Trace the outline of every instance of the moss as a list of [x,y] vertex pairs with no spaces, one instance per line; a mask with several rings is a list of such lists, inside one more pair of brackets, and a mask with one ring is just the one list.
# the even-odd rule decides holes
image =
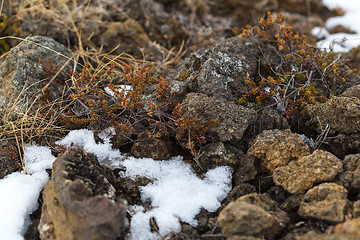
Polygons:
[[175,78],[176,81],[180,81],[184,82],[186,79],[190,77],[190,72],[186,71],[182,71],[178,76],[178,77]]

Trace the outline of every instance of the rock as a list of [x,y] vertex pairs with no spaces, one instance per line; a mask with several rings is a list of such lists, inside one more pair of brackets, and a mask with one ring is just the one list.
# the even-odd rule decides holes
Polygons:
[[222,233],[228,238],[232,238],[236,239],[235,236],[252,237],[263,237],[270,240],[275,239],[280,232],[282,228],[278,222],[271,214],[260,207],[255,205],[240,201],[230,203],[220,212],[218,220]]
[[280,130],[277,129],[273,130],[265,130],[255,138],[251,144],[247,154],[254,156],[259,159],[259,163],[263,170],[267,171],[272,172],[277,168],[281,166],[285,166],[288,162],[310,154],[309,147],[303,142],[298,134],[294,134],[289,130]]
[[344,172],[339,175],[339,177],[341,184],[345,187],[351,192],[359,192],[360,190],[360,154],[357,154],[353,155],[349,155],[344,158],[343,163],[344,168]]
[[354,218],[356,218],[360,217],[360,200],[356,201],[353,203],[353,205],[352,214]]
[[360,238],[360,217],[356,218],[346,221],[343,223],[336,225],[334,231],[337,234],[353,234]]
[[21,169],[21,162],[19,157],[18,150],[13,144],[7,141],[1,141],[0,144],[0,179],[2,179],[6,176],[20,169]]
[[218,142],[214,143],[210,143],[206,145],[203,149],[203,153],[199,160],[200,164],[203,166],[206,171],[217,166],[229,166],[233,168],[239,165],[239,159],[243,154],[241,151],[232,146],[228,144],[224,144],[223,142]]
[[320,240],[358,240],[359,238],[360,237],[352,234],[331,234],[326,233],[324,234],[318,233],[314,231],[312,231],[300,237],[299,240],[315,240],[313,239]]
[[255,118],[255,111],[225,100],[207,96],[201,93],[189,93],[179,108],[181,113],[188,118],[196,118],[202,122],[207,123],[210,121],[219,122],[209,130],[209,133],[212,137],[222,142],[227,141],[239,141],[247,128]]
[[87,153],[79,147],[72,147],[56,159],[53,165],[51,180],[44,186],[42,213],[39,228],[40,239],[52,240],[59,239],[82,239],[86,240],[97,239],[115,239],[125,233],[128,223],[126,216],[127,205],[125,200],[117,200],[115,194],[115,189],[109,181],[114,182],[112,171],[99,164],[93,155]]
[[[37,97],[42,95],[44,87],[49,83],[49,95],[47,100],[51,101],[61,97],[65,86],[65,82],[69,77],[73,68],[73,64],[71,59],[72,53],[68,48],[48,37],[36,36],[32,36],[23,41],[23,42],[10,50],[5,60],[0,66],[0,92],[1,96],[0,100],[2,108],[5,108],[8,104],[15,105],[19,108],[26,108]],[[45,64],[50,70],[53,65],[54,72],[49,74],[44,66]],[[14,99],[19,97],[18,102],[14,103]],[[56,73],[60,71],[58,75]],[[25,102],[26,100],[31,102]]]
[[166,160],[172,157],[173,155],[174,148],[171,141],[154,137],[154,138],[149,137],[147,133],[146,132],[139,135],[138,138],[133,145],[131,149],[131,153],[134,157],[139,158],[151,158],[155,160]]
[[349,134],[356,133],[360,132],[360,99],[353,97],[334,97],[325,103],[306,105],[303,110],[302,113],[305,117],[307,119],[306,124],[313,128],[319,133],[321,133],[326,125],[329,125],[330,129],[329,134],[341,133],[345,134]]
[[344,158],[346,155],[359,153],[360,145],[360,133],[345,134],[339,133],[341,134],[333,135],[334,136],[329,135],[322,144],[321,147],[331,152],[340,158]]
[[210,50],[200,50],[192,55],[184,64],[188,69],[190,73],[190,77],[186,80],[191,91],[203,93],[209,96],[217,98],[223,98],[232,101],[236,100],[240,97],[247,91],[248,87],[244,84],[244,80],[253,74],[257,71],[257,56],[261,54],[257,44],[245,38],[233,37],[217,44]]
[[281,185],[284,189],[293,194],[303,193],[312,187],[314,183],[325,181],[333,180],[338,173],[342,172],[342,163],[332,154],[328,152],[321,150],[316,150],[310,155],[306,156],[294,161],[289,162],[286,166],[280,167],[274,170],[273,175],[273,179],[276,185]]
[[235,170],[233,174],[233,181],[236,185],[255,179],[257,172],[258,172],[256,167],[257,163],[257,159],[250,155],[247,154],[240,156],[238,161],[239,161],[238,167]]
[[303,200],[300,205],[299,211],[298,212],[300,216],[308,218],[314,218],[327,221],[334,223],[344,221],[344,210],[348,203],[347,198],[347,190],[343,187],[334,183],[324,183],[309,190],[304,196]]
[[236,200],[236,202],[244,202],[252,204],[262,208],[272,215],[277,221],[280,225],[283,230],[288,224],[289,224],[290,220],[286,212],[285,212],[278,207],[278,203],[270,198],[267,194],[252,193],[241,197]]
[[356,85],[355,85],[345,90],[341,95],[343,97],[355,97],[359,99],[360,99],[360,84]]
[[239,198],[245,195],[256,192],[256,188],[248,183],[241,183],[233,187],[233,188],[224,200],[223,200],[221,205],[217,211],[219,212],[225,208],[230,202],[234,202],[235,201]]

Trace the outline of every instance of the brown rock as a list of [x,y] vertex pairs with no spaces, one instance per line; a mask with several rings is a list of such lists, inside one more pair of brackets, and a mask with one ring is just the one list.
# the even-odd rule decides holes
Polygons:
[[166,160],[173,156],[173,146],[171,141],[163,139],[157,138],[150,138],[147,133],[141,133],[138,138],[133,145],[131,149],[131,153],[134,157],[139,158],[151,158],[155,160]]
[[340,174],[339,178],[342,185],[348,189],[350,191],[355,191],[355,192],[360,190],[360,154],[356,154],[354,155],[349,155],[344,158],[343,163],[344,168],[344,172]]
[[108,182],[114,180],[111,176],[111,171],[100,165],[93,155],[88,154],[79,147],[74,147],[68,149],[64,154],[57,158],[53,165],[51,180],[44,186],[42,214],[39,226],[40,239],[46,240],[65,239],[69,240],[82,239],[86,240],[105,239],[115,239],[123,234],[128,224],[126,217],[127,203],[123,200],[116,201],[115,196],[115,188]]
[[282,228],[284,228],[288,225],[290,220],[286,212],[285,212],[278,207],[278,203],[270,198],[267,194],[252,193],[247,195],[243,196],[236,200],[236,202],[244,202],[252,204],[262,208],[263,209],[268,212],[275,218]]
[[322,132],[324,126],[329,125],[330,129],[329,134],[341,133],[346,134],[356,133],[360,132],[360,99],[353,97],[334,97],[325,103],[317,104],[306,105],[302,112],[308,120],[307,120],[306,124],[314,126],[317,132],[320,133]]
[[321,150],[316,150],[311,155],[303,157],[296,161],[292,161],[286,166],[277,168],[273,173],[273,179],[276,185],[281,185],[284,189],[293,194],[303,193],[312,187],[314,183],[324,181],[333,180],[338,173],[342,171],[342,163],[332,154],[328,152]]
[[339,240],[358,240],[359,238],[360,237],[352,234],[337,234],[323,233],[325,234],[318,233],[314,231],[312,231],[300,237],[299,240]]
[[238,236],[261,237],[268,239],[275,239],[281,230],[281,226],[273,216],[262,208],[255,205],[244,202],[238,201],[236,202],[232,202],[225,207],[220,213],[218,220],[221,228],[222,233],[228,238]]
[[360,218],[358,217],[337,225],[335,227],[334,232],[337,234],[353,234],[359,237],[360,239]]
[[240,156],[238,167],[235,170],[233,174],[233,182],[237,185],[247,181],[255,179],[257,172],[256,163],[257,165],[257,159],[250,155],[247,154]]
[[18,167],[21,167],[20,162],[21,164],[20,159],[18,155],[18,151],[16,147],[14,145],[7,141],[1,141],[0,144],[0,179],[1,179],[15,171],[19,170]]
[[310,154],[309,147],[303,142],[298,134],[294,134],[289,130],[280,130],[277,129],[273,130],[268,130],[264,131],[255,138],[251,144],[247,154],[257,157],[259,159],[260,165],[263,169],[272,172],[278,167],[285,166],[288,162]]
[[217,121],[219,122],[209,130],[209,134],[219,141],[230,141],[232,140],[239,141],[242,137],[249,124],[255,119],[255,111],[225,100],[207,96],[201,93],[189,93],[181,105],[180,110],[184,116],[191,118],[196,118],[202,122]]
[[356,201],[353,203],[352,214],[354,218],[356,218],[360,217],[360,200]]
[[300,205],[299,211],[298,212],[300,216],[305,217],[309,217],[327,221],[332,222],[342,222],[344,219],[344,211],[347,204],[347,190],[343,187],[334,183],[323,183],[318,186],[311,189],[305,194],[303,200]]

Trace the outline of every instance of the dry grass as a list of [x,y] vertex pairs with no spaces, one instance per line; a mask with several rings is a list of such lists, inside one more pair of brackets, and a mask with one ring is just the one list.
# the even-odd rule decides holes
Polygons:
[[[67,60],[73,64],[74,71],[84,68],[84,63],[88,63],[94,71],[95,76],[104,70],[112,63],[115,67],[115,72],[121,74],[123,69],[124,63],[131,63],[135,64],[135,68],[139,68],[144,64],[149,64],[144,53],[142,59],[136,59],[127,53],[113,54],[119,46],[105,53],[101,49],[91,42],[92,36],[85,27],[89,19],[93,21],[101,21],[102,17],[106,14],[106,10],[100,7],[92,9],[88,12],[91,1],[86,1],[52,0],[48,1],[42,0],[22,0],[17,7],[17,19],[24,22],[29,15],[34,18],[41,16],[49,21],[60,24],[63,28],[64,33],[69,32],[76,36],[76,46],[71,46],[74,53],[72,57]],[[73,79],[68,79],[70,84],[64,90],[62,97],[44,105],[39,105],[38,101],[42,91],[39,91],[39,95],[29,100],[26,95],[27,89],[23,89],[19,92],[15,90],[13,91],[6,91],[7,96],[3,96],[8,101],[5,107],[0,108],[0,141],[4,140],[13,141],[17,146],[22,163],[22,167],[26,170],[26,164],[23,159],[23,152],[25,144],[35,141],[45,143],[68,131],[64,126],[59,125],[59,117],[63,116],[66,109],[74,103],[74,99],[68,98],[73,90],[71,83]],[[158,45],[163,54],[163,60],[154,64],[169,66],[179,61],[185,52],[183,43],[177,50],[173,49],[168,50]],[[26,38],[22,38],[14,36],[1,36],[0,40],[10,39],[18,41],[20,45],[24,41],[30,41]],[[62,68],[57,71],[49,82],[49,85],[63,69]],[[5,0],[1,0],[0,17],[3,10]],[[39,44],[33,43],[52,51],[53,50]],[[6,53],[0,56],[0,60],[6,57]],[[8,7],[14,7],[10,0]],[[121,9],[117,9],[121,14],[125,14]]]

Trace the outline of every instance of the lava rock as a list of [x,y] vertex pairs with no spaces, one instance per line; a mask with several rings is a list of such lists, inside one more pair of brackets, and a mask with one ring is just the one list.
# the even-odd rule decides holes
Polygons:
[[236,239],[239,237],[263,237],[270,240],[275,239],[282,229],[278,221],[268,212],[262,208],[252,204],[240,201],[230,203],[220,212],[218,220],[221,228],[222,233],[228,238]]
[[300,216],[305,217],[309,217],[327,221],[334,223],[344,221],[344,210],[348,203],[347,196],[347,190],[343,187],[334,183],[324,183],[309,190],[304,196],[303,200],[300,205],[299,211],[298,212]]
[[44,186],[42,213],[39,226],[38,227],[40,239],[44,240],[67,239],[71,240],[78,239],[90,240],[101,239],[115,239],[123,235],[128,226],[128,221],[126,217],[127,204],[125,200],[115,198],[115,189],[109,181],[114,181],[112,171],[101,165],[99,163],[93,155],[87,153],[79,147],[72,147],[56,159],[53,165],[51,180]]
[[225,100],[207,96],[201,93],[189,93],[186,98],[182,103],[179,110],[183,115],[189,118],[196,118],[202,122],[206,123],[211,121],[218,122],[216,125],[209,129],[209,134],[214,138],[222,142],[227,141],[240,141],[246,129],[255,119],[256,115],[255,111]]
[[350,191],[354,192],[358,192],[360,189],[360,154],[356,154],[354,155],[349,155],[344,158],[343,163],[344,168],[344,172],[340,174],[339,178],[342,185],[348,189]]
[[254,156],[259,159],[259,163],[263,170],[267,171],[272,172],[277,168],[281,166],[285,166],[288,162],[310,154],[309,147],[303,142],[298,134],[294,134],[289,130],[280,130],[276,129],[274,130],[266,130],[257,136],[250,145],[248,152],[248,154]]
[[291,161],[285,166],[276,168],[273,173],[273,179],[276,185],[281,185],[284,189],[293,194],[303,193],[312,187],[314,183],[324,181],[333,180],[339,172],[343,172],[342,163],[332,154],[328,152],[321,150],[315,150],[312,154],[301,158],[295,161]]

